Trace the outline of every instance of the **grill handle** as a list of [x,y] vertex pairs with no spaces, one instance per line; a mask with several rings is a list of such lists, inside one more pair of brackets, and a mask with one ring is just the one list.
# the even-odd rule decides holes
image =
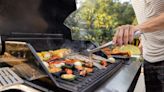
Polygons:
[[2,35],[6,38],[3,40],[11,40],[18,41],[22,40],[20,41],[24,40],[23,41],[29,40],[33,40],[40,39],[38,40],[52,39],[63,39],[63,34],[55,34],[41,33],[25,33],[17,32],[13,32],[11,33]]

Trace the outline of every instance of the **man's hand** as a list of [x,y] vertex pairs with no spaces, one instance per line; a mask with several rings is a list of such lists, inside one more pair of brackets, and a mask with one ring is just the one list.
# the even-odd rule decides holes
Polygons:
[[113,43],[117,45],[121,45],[125,44],[125,45],[132,42],[134,38],[134,32],[138,30],[137,29],[135,26],[131,25],[125,25],[118,27],[116,32],[113,38]]

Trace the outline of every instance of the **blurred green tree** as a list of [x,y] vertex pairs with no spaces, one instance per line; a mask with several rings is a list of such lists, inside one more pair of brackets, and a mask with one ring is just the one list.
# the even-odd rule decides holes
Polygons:
[[[114,33],[114,29],[119,26],[122,25],[126,24],[130,24],[134,23],[135,17],[135,15],[132,8],[132,5],[129,3],[128,2],[120,3],[119,0],[86,0],[80,8],[72,14],[71,14],[69,18],[67,18],[65,24],[72,30],[73,38],[78,39],[82,39],[89,40],[100,44],[113,39],[112,38]],[[136,25],[136,22],[135,23]]]

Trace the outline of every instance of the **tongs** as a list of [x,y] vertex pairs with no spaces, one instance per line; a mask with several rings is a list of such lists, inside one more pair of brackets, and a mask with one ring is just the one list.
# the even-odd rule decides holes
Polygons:
[[[102,49],[106,47],[116,45],[112,42],[114,41],[110,41],[98,47],[91,50],[92,49],[87,49],[87,52],[90,56],[93,52],[94,53],[101,50]],[[144,34],[139,30],[137,31],[135,31],[134,36],[134,38],[138,37],[142,34]]]

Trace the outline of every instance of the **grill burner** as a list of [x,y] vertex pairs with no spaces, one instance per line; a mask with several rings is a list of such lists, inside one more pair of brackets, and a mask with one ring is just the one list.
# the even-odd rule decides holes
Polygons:
[[0,89],[4,89],[3,88],[17,84],[23,83],[23,80],[13,72],[10,68],[6,67],[4,68],[0,68]]

